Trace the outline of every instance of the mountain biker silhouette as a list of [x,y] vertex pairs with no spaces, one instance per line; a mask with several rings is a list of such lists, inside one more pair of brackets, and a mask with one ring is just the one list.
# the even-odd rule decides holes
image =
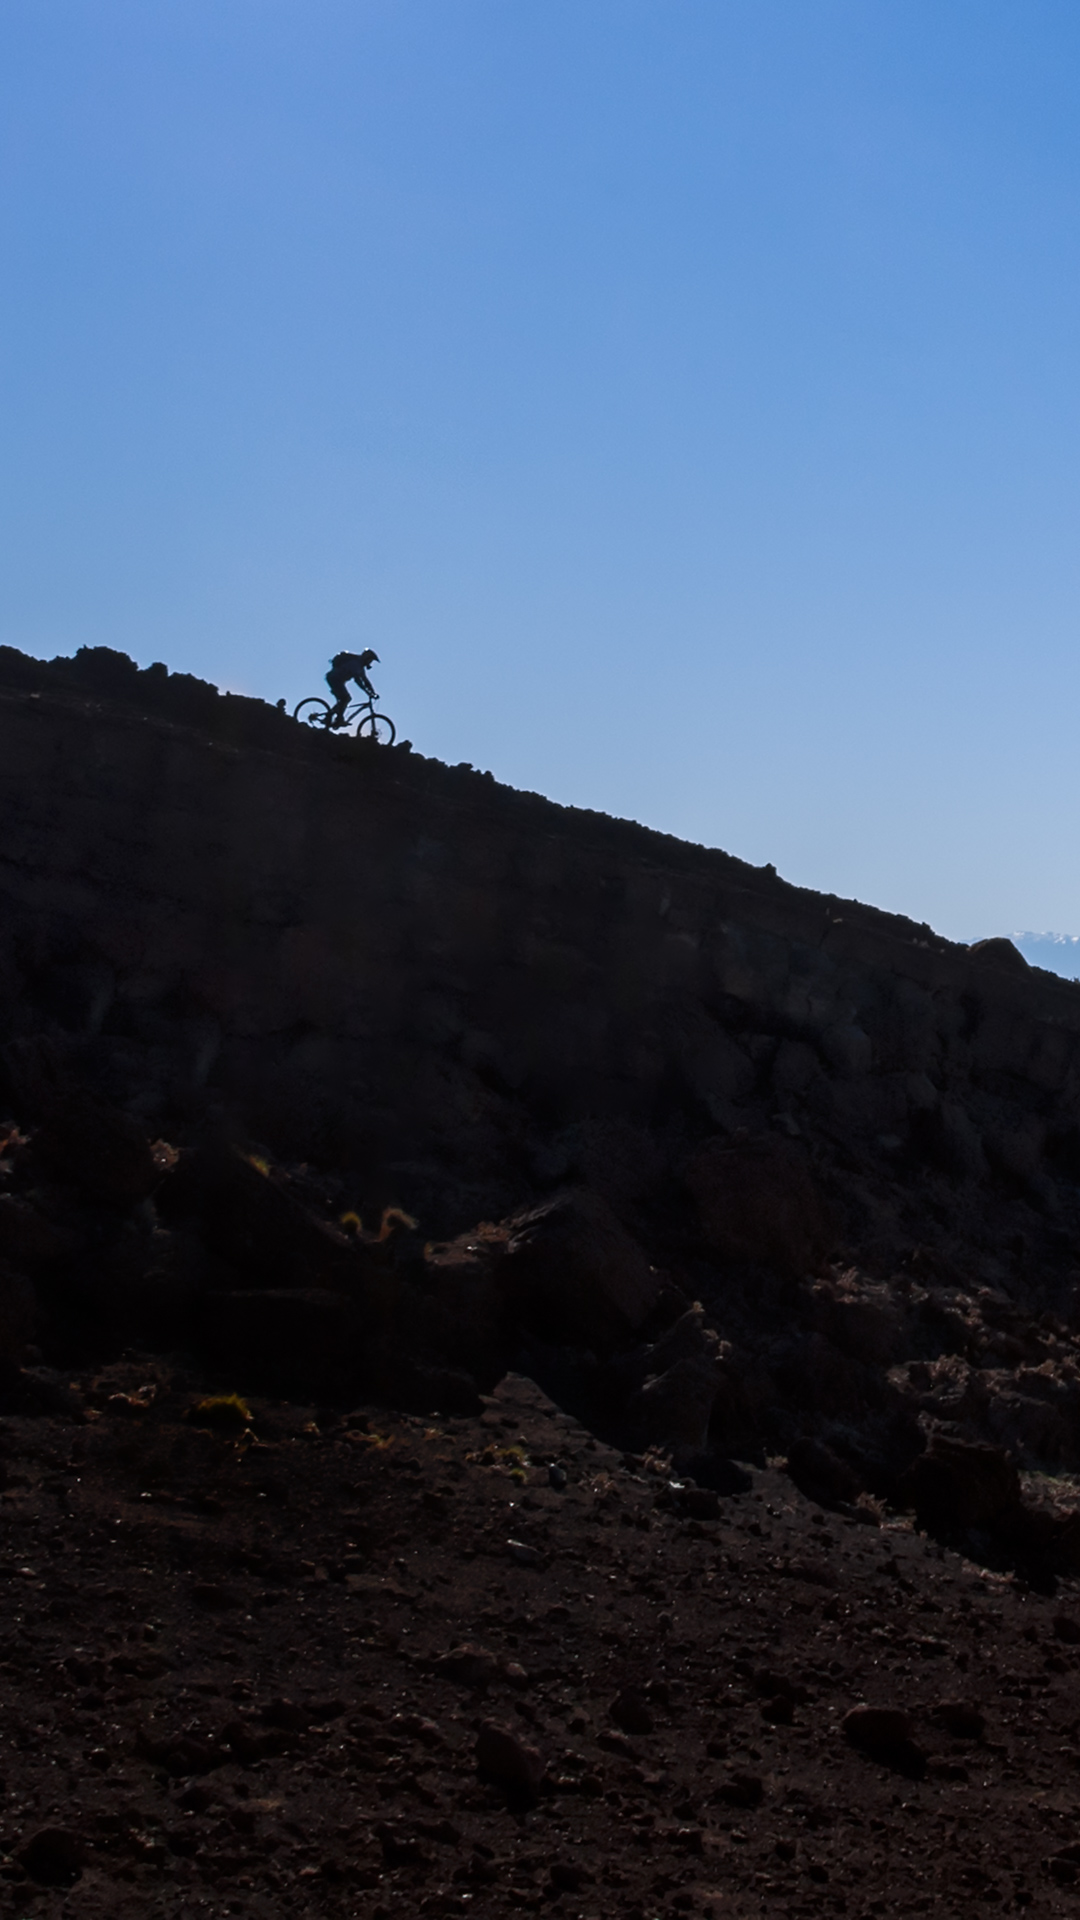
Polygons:
[[329,671],[324,678],[334,697],[335,705],[327,721],[328,728],[342,726],[349,701],[349,683],[353,682],[371,701],[377,697],[367,675],[367,669],[379,660],[379,656],[371,648],[358,655],[342,651],[333,657]]

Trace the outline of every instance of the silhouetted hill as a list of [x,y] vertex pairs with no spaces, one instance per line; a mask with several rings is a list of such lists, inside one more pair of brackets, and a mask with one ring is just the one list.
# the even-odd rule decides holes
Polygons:
[[[792,886],[729,855],[505,788],[470,769],[307,731],[275,709],[100,649],[46,664],[0,649],[0,862],[3,1100],[12,1129],[0,1215],[9,1358],[34,1344],[61,1360],[137,1337],[196,1349],[226,1368],[347,1396],[361,1383],[405,1404],[466,1404],[514,1364],[624,1444],[665,1446],[719,1475],[726,1453],[784,1452],[837,1498],[923,1499],[910,1475],[939,1439],[1004,1447],[1023,1470],[1080,1468],[1080,1352],[1074,1332],[1080,1265],[1080,987],[1029,967],[1008,940],[960,947],[903,918]],[[1006,1475],[991,1530],[1002,1555],[1061,1560],[1065,1547],[1036,1544]]]

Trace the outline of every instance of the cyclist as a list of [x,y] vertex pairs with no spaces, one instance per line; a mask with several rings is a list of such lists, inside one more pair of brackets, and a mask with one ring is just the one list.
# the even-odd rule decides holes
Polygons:
[[340,651],[333,659],[325,680],[335,698],[335,705],[326,722],[327,728],[337,728],[343,725],[349,701],[349,683],[353,682],[370,701],[377,697],[366,670],[380,659],[373,649],[367,649],[359,655]]

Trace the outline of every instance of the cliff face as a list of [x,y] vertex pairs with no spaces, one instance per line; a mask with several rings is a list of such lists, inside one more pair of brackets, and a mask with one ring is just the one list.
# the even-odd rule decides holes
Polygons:
[[589,1131],[633,1131],[639,1158],[669,1160],[705,1134],[762,1126],[843,1150],[862,1169],[891,1169],[913,1156],[958,1180],[1020,1191],[1045,1211],[1056,1176],[1075,1174],[1080,1130],[1080,987],[1031,970],[1005,943],[972,954],[903,919],[795,888],[725,855],[500,788],[487,777],[398,752],[311,736],[275,710],[102,654],[48,665],[0,653],[0,876],[4,1040],[45,1033],[101,1089],[154,1124],[223,1104],[279,1149],[362,1169],[366,1185],[455,1227],[567,1172]]

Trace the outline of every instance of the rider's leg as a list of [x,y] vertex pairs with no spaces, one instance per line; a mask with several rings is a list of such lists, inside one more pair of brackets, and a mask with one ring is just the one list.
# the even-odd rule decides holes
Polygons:
[[331,728],[339,727],[343,724],[349,700],[348,681],[343,682],[336,673],[332,671],[326,675],[326,680],[335,700],[334,707],[327,720],[327,726]]

